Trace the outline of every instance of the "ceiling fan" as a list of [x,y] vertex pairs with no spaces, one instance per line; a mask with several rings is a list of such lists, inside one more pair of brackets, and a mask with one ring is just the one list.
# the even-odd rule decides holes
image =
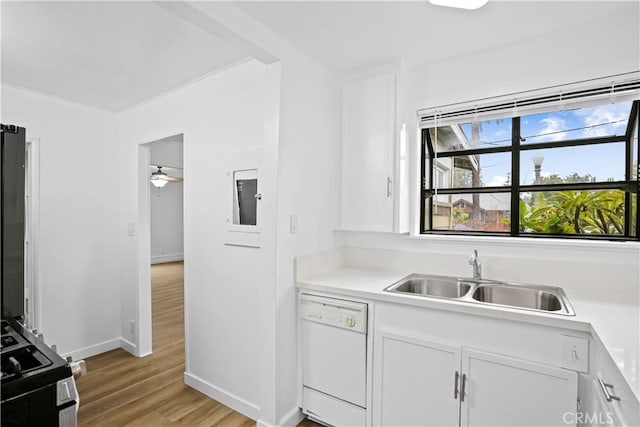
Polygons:
[[[163,166],[157,165],[149,165],[158,169],[152,173],[150,179],[151,183],[157,188],[161,188],[169,182],[182,182],[184,178],[180,177],[170,176],[166,173],[162,171]],[[170,169],[174,169],[178,170],[179,168],[164,167]]]

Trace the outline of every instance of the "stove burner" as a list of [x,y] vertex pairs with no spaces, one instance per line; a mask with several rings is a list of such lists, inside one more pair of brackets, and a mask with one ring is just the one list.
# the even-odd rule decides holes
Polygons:
[[0,349],[4,349],[6,347],[10,347],[15,345],[19,342],[12,336],[8,335],[6,336],[2,336],[1,338],[1,342]]
[[26,346],[10,352],[3,353],[1,360],[1,377],[2,381],[8,381],[20,377],[25,373],[51,365],[52,362],[33,346]]

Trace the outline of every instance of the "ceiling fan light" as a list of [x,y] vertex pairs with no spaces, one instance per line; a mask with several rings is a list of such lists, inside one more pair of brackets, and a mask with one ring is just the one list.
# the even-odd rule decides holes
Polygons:
[[429,0],[430,3],[434,5],[441,6],[457,8],[471,10],[478,9],[486,4],[489,0]]
[[168,182],[168,178],[165,176],[159,175],[155,175],[157,176],[152,176],[150,180],[153,185],[158,188],[161,188],[165,186]]
[[162,167],[160,166],[159,165],[157,171],[152,173],[151,176],[150,180],[153,185],[158,188],[162,188],[164,186],[168,183],[169,179],[168,175],[166,173],[162,172]]

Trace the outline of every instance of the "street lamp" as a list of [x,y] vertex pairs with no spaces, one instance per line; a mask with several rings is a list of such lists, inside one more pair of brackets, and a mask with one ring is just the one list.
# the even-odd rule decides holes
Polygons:
[[544,156],[540,155],[536,155],[532,157],[534,158],[533,159],[535,178],[534,184],[541,184],[541,167],[544,160]]

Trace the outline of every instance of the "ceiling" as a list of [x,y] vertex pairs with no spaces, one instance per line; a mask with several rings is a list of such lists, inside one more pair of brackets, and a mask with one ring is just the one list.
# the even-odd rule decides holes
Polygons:
[[[20,2],[1,1],[2,82],[114,111],[120,111],[245,59],[247,55],[213,31],[206,31],[150,1],[58,1]],[[434,6],[425,1],[235,1],[238,8],[320,63],[339,72],[391,60],[403,59],[415,65],[440,62],[481,51],[495,49],[563,31],[583,31],[587,28],[596,28],[599,20],[640,15],[640,1],[502,1],[492,0],[480,10],[468,11]]]
[[426,1],[239,1],[236,5],[319,62],[338,70],[347,70],[385,61],[402,58],[415,65],[433,63],[538,37],[560,29],[565,30],[575,27],[584,32],[585,24],[597,25],[598,20],[611,19],[629,14],[639,16],[639,1],[492,1],[478,10],[464,10],[435,6]]
[[201,76],[241,60],[244,55],[221,40],[150,2],[127,1],[97,2],[48,2],[3,2],[1,27],[2,77],[3,82],[114,111],[121,110],[185,84]]

